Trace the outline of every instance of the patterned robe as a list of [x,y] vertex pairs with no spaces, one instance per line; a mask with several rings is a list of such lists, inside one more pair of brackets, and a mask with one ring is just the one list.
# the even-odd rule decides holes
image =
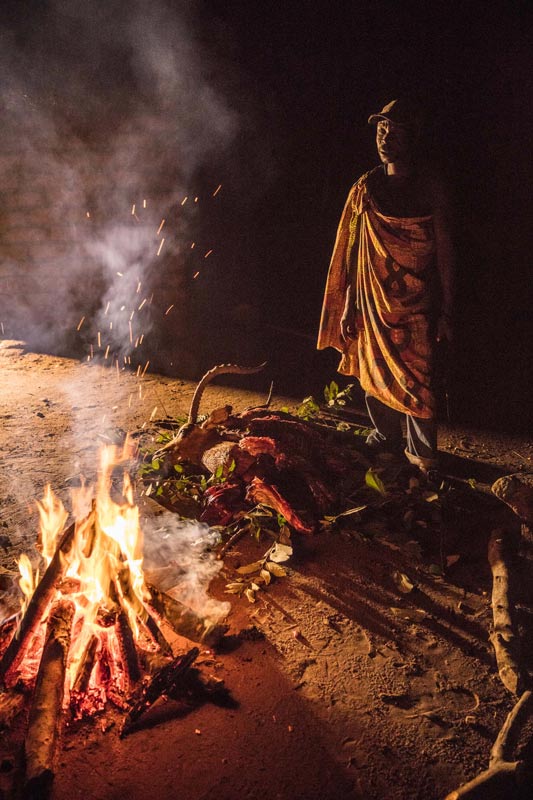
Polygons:
[[[435,399],[431,389],[432,351],[430,332],[430,312],[435,259],[435,241],[432,216],[408,217],[391,217],[380,212],[370,193],[369,179],[375,170],[363,175],[350,191],[340,222],[327,280],[317,347],[321,349],[331,346],[342,352],[339,373],[358,377],[363,389],[391,408],[415,417],[430,418],[435,415]],[[344,343],[340,334],[340,325],[348,282],[356,279],[357,340]]]

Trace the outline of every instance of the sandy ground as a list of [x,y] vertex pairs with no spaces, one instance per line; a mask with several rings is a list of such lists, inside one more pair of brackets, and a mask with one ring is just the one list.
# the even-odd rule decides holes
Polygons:
[[[254,605],[231,595],[230,632],[220,652],[203,651],[199,660],[202,674],[223,679],[233,701],[228,708],[206,703],[188,709],[170,702],[160,713],[155,726],[119,740],[119,711],[90,724],[63,729],[52,796],[56,800],[84,797],[101,800],[154,798],[304,800],[367,798],[386,800],[437,800],[487,766],[489,749],[513,702],[498,680],[490,644],[490,572],[486,559],[487,536],[496,525],[517,529],[513,514],[485,493],[496,476],[531,467],[532,444],[521,439],[473,431],[442,429],[439,442],[444,464],[461,481],[476,479],[472,505],[460,509],[437,534],[422,525],[417,536],[403,534],[398,518],[383,519],[370,536],[356,527],[297,538],[289,576],[270,585]],[[153,418],[185,413],[195,387],[191,383],[147,373],[142,379],[127,373],[26,351],[21,343],[0,340],[0,554],[4,585],[21,551],[31,551],[36,533],[35,501],[49,482],[68,505],[69,487],[82,471],[89,480],[95,475],[97,445],[113,438],[117,430],[137,430]],[[20,716],[4,734],[0,748],[0,797],[12,797],[25,721]],[[265,547],[245,538],[232,550],[211,590],[220,600],[236,566],[252,561]],[[209,410],[229,402],[238,409],[264,402],[264,395],[222,386],[209,386],[201,407]],[[417,587],[403,594],[392,575],[406,573]],[[296,400],[276,397],[274,406],[294,406]],[[435,561],[448,565],[443,576],[431,570]],[[143,515],[153,515],[151,504],[143,504]]]

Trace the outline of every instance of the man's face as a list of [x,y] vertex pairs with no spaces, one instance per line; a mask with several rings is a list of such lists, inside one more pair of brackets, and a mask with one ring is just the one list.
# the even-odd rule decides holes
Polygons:
[[376,129],[376,143],[379,156],[383,164],[408,161],[411,155],[412,135],[409,129],[405,126],[384,119],[378,121]]

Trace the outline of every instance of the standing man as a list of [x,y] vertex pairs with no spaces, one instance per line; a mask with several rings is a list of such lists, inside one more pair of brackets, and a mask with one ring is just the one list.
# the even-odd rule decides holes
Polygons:
[[406,417],[407,441],[405,453],[409,461],[426,473],[437,467],[436,411],[432,383],[435,341],[451,338],[453,287],[453,249],[450,235],[448,201],[441,182],[416,158],[422,119],[418,107],[405,98],[391,102],[367,121],[376,127],[376,143],[381,165],[362,176],[351,189],[340,222],[327,280],[318,341],[318,350],[331,346],[342,352],[339,373],[357,377],[366,395],[366,404],[374,429],[366,441],[371,450],[397,452],[403,446],[401,418]]

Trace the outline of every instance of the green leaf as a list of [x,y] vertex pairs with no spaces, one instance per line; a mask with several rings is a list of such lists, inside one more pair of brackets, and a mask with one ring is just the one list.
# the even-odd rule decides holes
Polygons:
[[376,473],[375,473],[371,467],[365,474],[365,481],[366,485],[379,493],[384,497],[387,493],[385,486],[382,481]]
[[179,474],[183,473],[183,466],[180,464],[174,464],[173,467],[174,471]]
[[438,576],[442,576],[442,571],[441,567],[437,564],[434,563],[429,565],[428,570],[430,574]]
[[476,489],[477,487],[477,482],[475,478],[469,478],[467,481],[467,482],[471,488]]
[[156,492],[156,496],[160,496],[162,495],[164,490],[162,485],[161,485],[157,488]]
[[161,467],[162,462],[161,459],[155,458],[153,458],[151,462],[151,467],[154,471],[158,471]]
[[367,438],[373,431],[373,429],[360,427],[356,427],[354,430],[354,434],[355,436],[359,436]]
[[236,463],[234,459],[232,459],[229,465],[227,470],[228,474],[230,474],[234,472],[236,467]]

